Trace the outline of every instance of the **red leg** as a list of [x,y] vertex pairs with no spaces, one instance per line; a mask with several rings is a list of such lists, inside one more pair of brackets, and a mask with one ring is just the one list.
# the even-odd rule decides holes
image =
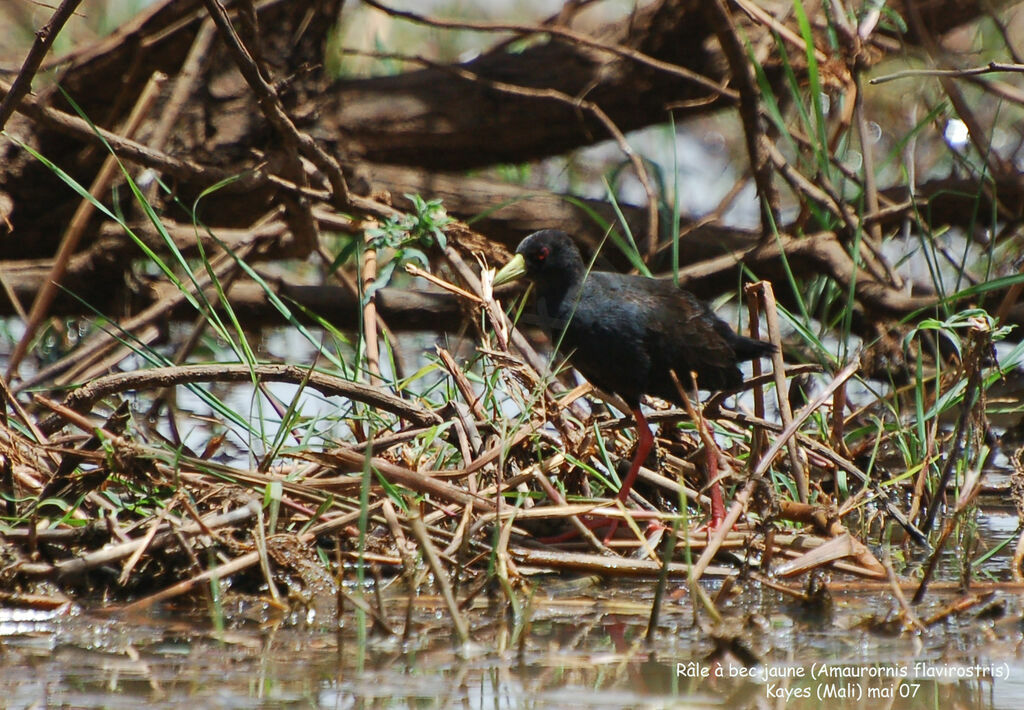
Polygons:
[[723,498],[720,483],[717,479],[719,474],[717,456],[717,451],[709,448],[706,452],[706,466],[708,479],[711,483],[709,494],[711,502],[711,515],[710,530],[716,530],[725,518],[725,512]]
[[[648,423],[639,407],[632,410],[636,419],[638,440],[636,451],[630,467],[621,485],[617,498],[621,503],[626,503],[639,472],[654,444],[654,438]],[[608,525],[609,529],[602,541],[606,543],[612,539],[620,521],[614,518],[591,520],[583,523],[590,529],[594,530]],[[577,534],[574,530],[555,537],[543,538],[542,542],[551,543],[562,542],[574,538]]]
[[[636,418],[638,440],[637,447],[629,470],[621,484],[617,499],[624,504],[628,501],[629,495],[637,477],[640,469],[654,445],[654,438],[648,423],[639,406],[631,410]],[[608,531],[602,541],[606,543],[613,538],[619,523],[619,519],[611,519]]]
[[629,494],[636,479],[640,468],[645,461],[654,443],[654,438],[647,421],[640,408],[636,407],[632,409],[637,425],[638,442],[636,451],[628,473],[622,483],[617,498],[624,503],[628,500]]

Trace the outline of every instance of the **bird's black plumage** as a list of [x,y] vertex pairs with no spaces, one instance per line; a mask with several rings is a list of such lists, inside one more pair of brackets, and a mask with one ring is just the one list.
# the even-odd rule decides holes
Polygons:
[[[698,386],[709,391],[739,388],[743,380],[737,363],[774,352],[772,344],[738,335],[702,301],[668,281],[606,272],[588,272],[576,246],[567,234],[558,230],[543,230],[529,235],[519,244],[515,257],[495,275],[495,286],[525,275],[536,287],[537,310],[543,326],[572,363],[593,385],[621,396],[631,408],[637,424],[637,448],[616,498],[625,503],[655,440],[639,403],[644,393],[682,404],[681,396],[670,375],[673,371],[685,387],[690,385],[690,372],[696,372]],[[716,526],[725,517],[722,497],[709,454],[712,526]],[[613,521],[609,537],[617,527]]]
[[681,404],[669,371],[673,370],[684,386],[690,385],[689,372],[696,372],[700,389],[723,390],[738,388],[743,381],[737,363],[770,354],[775,348],[772,344],[738,335],[703,302],[670,281],[623,274],[587,270],[577,247],[567,234],[558,230],[543,230],[529,235],[518,246],[515,259],[496,276],[496,284],[524,275],[535,285],[537,310],[541,323],[571,362],[591,383],[606,391],[617,393],[632,407],[638,407],[642,394],[649,394]]

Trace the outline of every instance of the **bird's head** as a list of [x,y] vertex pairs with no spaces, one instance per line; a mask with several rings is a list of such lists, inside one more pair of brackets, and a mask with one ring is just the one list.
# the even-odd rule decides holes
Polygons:
[[518,246],[514,257],[496,274],[493,285],[499,286],[525,276],[531,281],[540,285],[547,283],[570,282],[581,277],[584,271],[584,265],[578,249],[567,233],[550,229],[536,232],[526,237]]

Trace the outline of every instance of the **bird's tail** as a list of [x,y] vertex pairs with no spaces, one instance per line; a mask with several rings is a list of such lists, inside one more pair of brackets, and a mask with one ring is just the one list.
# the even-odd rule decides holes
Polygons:
[[743,361],[750,360],[761,357],[766,357],[774,353],[777,349],[775,345],[769,342],[750,338],[736,334],[734,334],[732,339],[730,339],[730,344],[736,356],[738,361]]

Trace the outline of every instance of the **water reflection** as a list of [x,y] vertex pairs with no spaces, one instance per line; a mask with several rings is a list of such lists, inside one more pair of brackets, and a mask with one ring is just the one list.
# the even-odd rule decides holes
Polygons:
[[[540,589],[534,598],[528,625],[515,626],[501,610],[479,608],[470,615],[476,643],[471,650],[459,649],[447,622],[428,601],[414,607],[412,632],[404,648],[395,638],[379,638],[359,626],[354,616],[345,616],[341,630],[246,622],[218,633],[199,617],[168,612],[129,619],[67,609],[44,612],[4,610],[0,615],[3,660],[0,682],[5,707],[185,707],[469,708],[660,707],[785,708],[858,707],[933,708],[937,705],[970,708],[1024,708],[1024,664],[1017,656],[1022,639],[1018,597],[1006,595],[1007,614],[990,621],[977,617],[954,619],[920,634],[885,636],[863,621],[886,613],[889,602],[872,593],[839,596],[831,615],[808,615],[755,587],[722,604],[726,622],[717,627],[694,623],[694,611],[686,599],[664,610],[654,650],[646,650],[644,640],[650,585],[637,582],[599,588],[589,597],[546,599]],[[388,608],[395,629],[403,627],[405,608],[396,598]],[[747,653],[761,664],[747,668],[736,660]],[[934,594],[936,607],[949,602]]]

